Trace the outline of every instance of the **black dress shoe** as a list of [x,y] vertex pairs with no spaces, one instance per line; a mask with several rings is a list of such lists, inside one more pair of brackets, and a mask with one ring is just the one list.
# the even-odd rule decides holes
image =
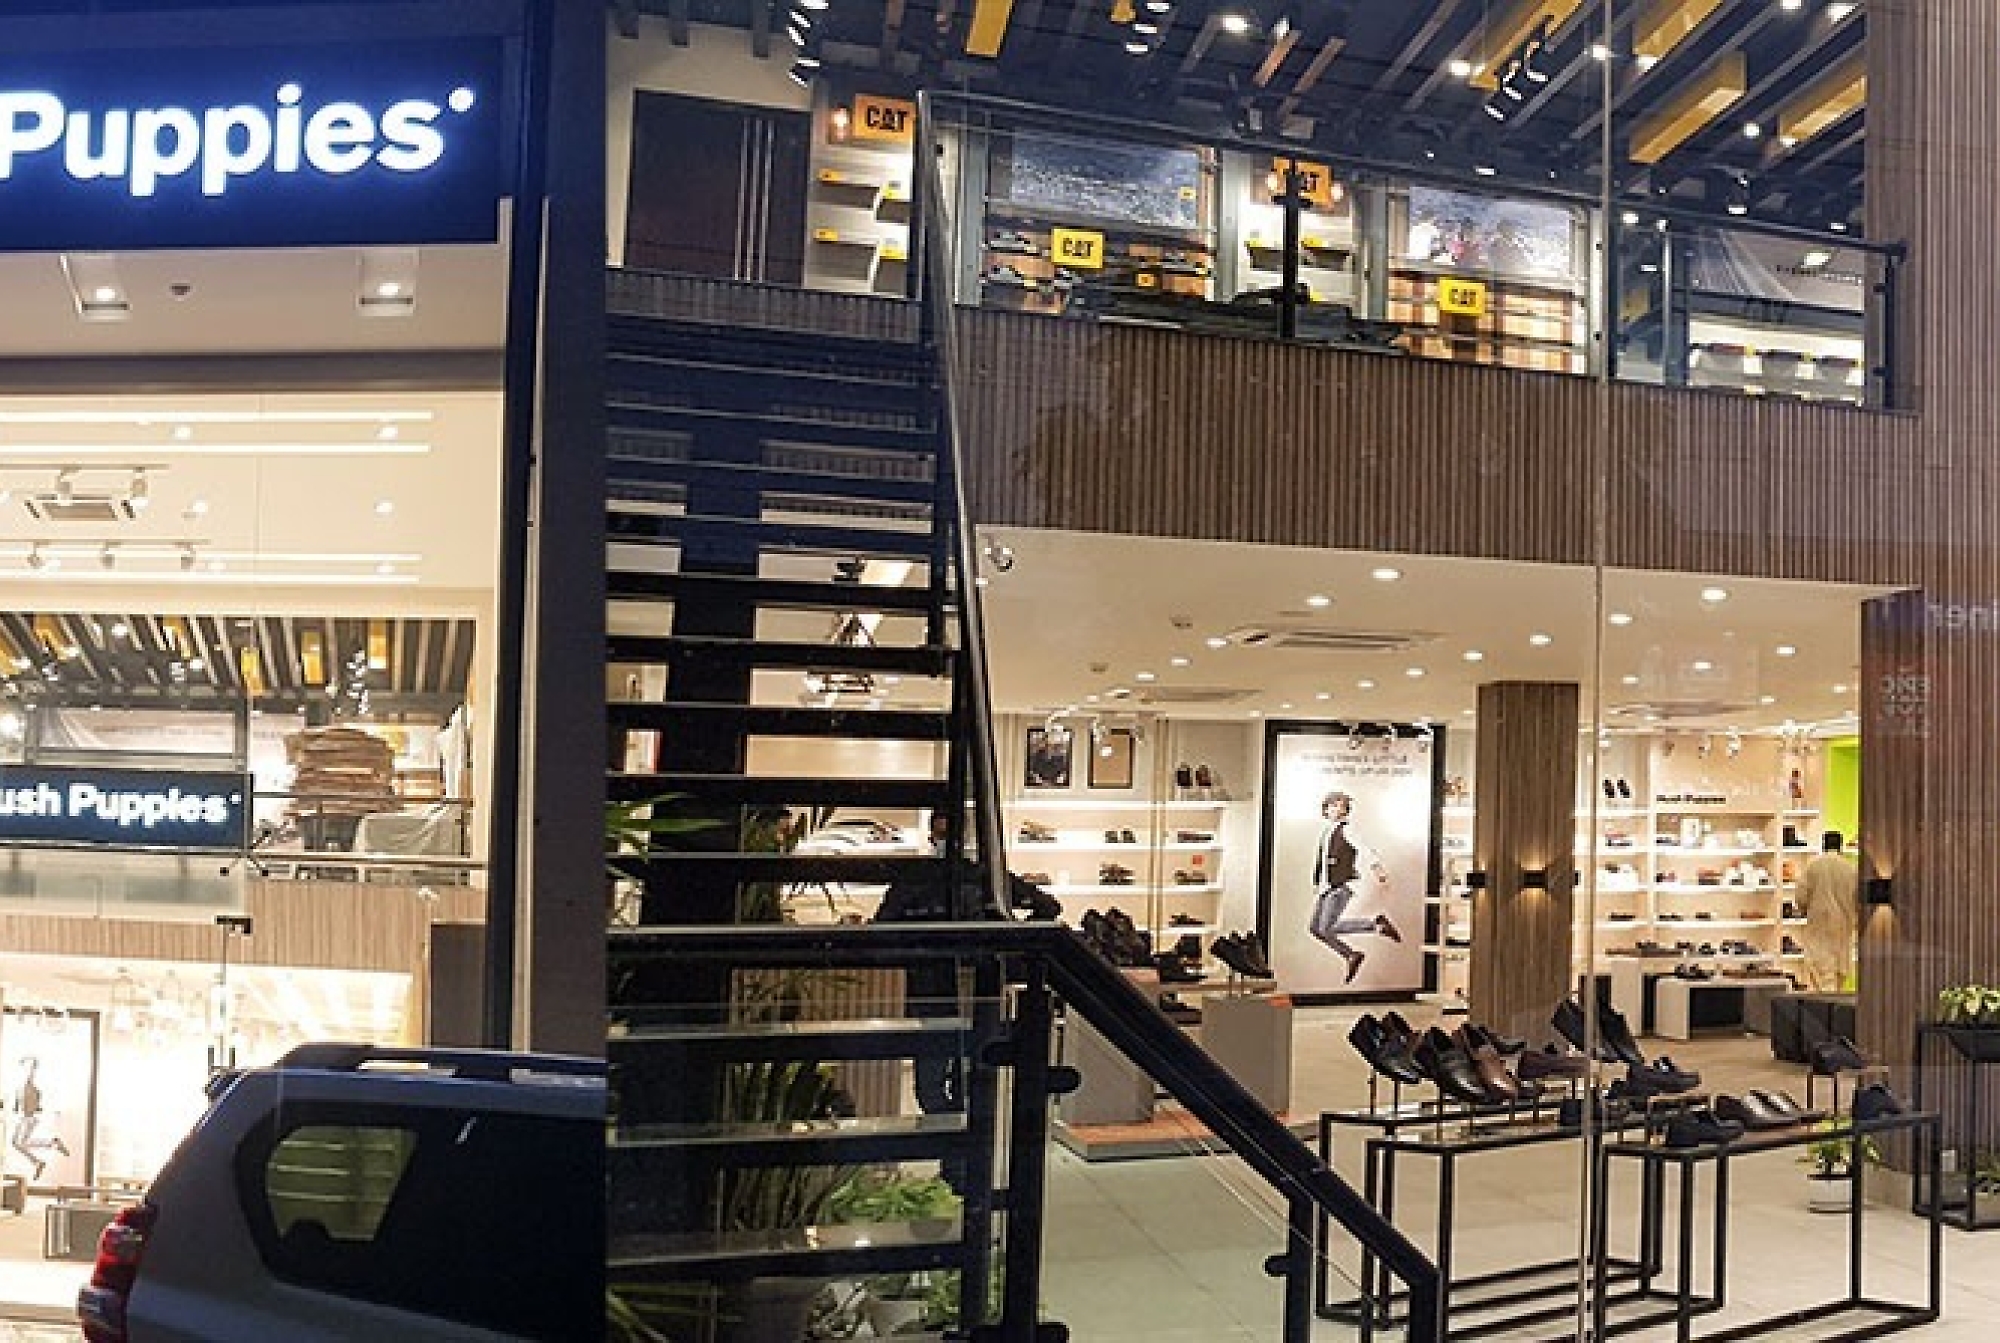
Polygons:
[[1768,1130],[1789,1127],[1795,1122],[1783,1114],[1775,1112],[1752,1091],[1741,1097],[1723,1095],[1716,1098],[1713,1105],[1714,1114],[1720,1119],[1740,1124],[1745,1130]]
[[1494,1102],[1472,1061],[1440,1030],[1432,1027],[1419,1041],[1412,1055],[1413,1059],[1444,1096],[1477,1106],[1487,1105]]
[[1255,977],[1255,973],[1248,961],[1240,934],[1228,934],[1214,941],[1210,949],[1213,955],[1234,973],[1248,977]]
[[1348,1040],[1376,1072],[1400,1084],[1413,1085],[1424,1080],[1425,1075],[1412,1058],[1404,1042],[1372,1015],[1364,1015],[1349,1032]]
[[1700,1087],[1702,1079],[1700,1072],[1690,1069],[1683,1069],[1674,1064],[1669,1056],[1662,1055],[1645,1065],[1643,1070],[1657,1073],[1669,1081],[1676,1092],[1690,1091]]
[[1682,1148],[1710,1146],[1723,1144],[1742,1136],[1744,1129],[1742,1124],[1719,1117],[1710,1107],[1696,1107],[1678,1113],[1668,1123],[1663,1141],[1667,1147]]
[[1852,1042],[1844,1037],[1836,1037],[1815,1047],[1811,1054],[1811,1066],[1814,1073],[1824,1076],[1831,1076],[1843,1071],[1859,1070],[1866,1067],[1866,1061]]
[[1876,1082],[1860,1088],[1854,1094],[1852,1105],[1852,1117],[1858,1124],[1906,1113],[1907,1106],[1885,1083]]
[[1653,1065],[1630,1065],[1622,1082],[1624,1095],[1635,1100],[1648,1100],[1663,1096],[1680,1094],[1699,1086],[1699,1076]]
[[1540,1080],[1553,1078],[1570,1079],[1587,1076],[1589,1072],[1589,1060],[1580,1054],[1560,1052],[1551,1045],[1542,1050],[1524,1050],[1516,1062],[1516,1072],[1523,1080]]
[[1154,964],[1161,984],[1192,984],[1202,982],[1206,977],[1200,970],[1198,963],[1192,964],[1176,952],[1170,951],[1154,957]]
[[1274,978],[1274,972],[1261,939],[1255,932],[1243,934],[1243,941],[1247,954],[1247,958],[1253,967],[1252,974],[1259,978]]
[[1623,1015],[1614,1008],[1601,1006],[1598,1013],[1599,1031],[1603,1043],[1615,1060],[1636,1066],[1644,1065],[1645,1057]]
[[[1593,1121],[1600,1125],[1621,1123],[1629,1114],[1629,1108],[1623,1099],[1593,1093],[1587,1098]],[[1572,1097],[1563,1100],[1558,1106],[1557,1123],[1560,1128],[1572,1129],[1581,1128],[1586,1098]]]
[[1567,998],[1558,1004],[1551,1019],[1552,1028],[1575,1048],[1581,1051],[1585,1049],[1586,1021],[1582,1008],[1575,999]]

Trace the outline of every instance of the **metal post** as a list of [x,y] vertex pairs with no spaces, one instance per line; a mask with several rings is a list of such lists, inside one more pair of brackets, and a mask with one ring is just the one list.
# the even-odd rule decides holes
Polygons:
[[1313,1265],[1317,1257],[1315,1242],[1315,1207],[1309,1199],[1294,1197],[1289,1200],[1288,1239],[1282,1256],[1285,1264],[1282,1337],[1285,1343],[1310,1343],[1313,1324]]
[[1008,1215],[1005,1240],[1005,1282],[998,1336],[1005,1343],[1036,1343],[1041,1286],[1042,1219],[1018,1214],[1023,1210],[1043,1208],[1047,1182],[1047,1146],[1050,1139],[1050,1045],[1053,1022],[1053,997],[1047,985],[1046,968],[1037,960],[1029,964],[1026,983],[1020,990],[1014,1019],[1015,1071],[1011,1102],[1008,1168]]
[[1302,206],[1301,177],[1294,162],[1287,160],[1282,174],[1283,247],[1279,309],[1279,336],[1288,342],[1297,338],[1298,287],[1300,276],[1299,251],[1300,247]]
[[962,1234],[966,1249],[961,1265],[960,1326],[963,1330],[985,1322],[991,1290],[993,1259],[992,1237],[998,1107],[997,1069],[981,1056],[984,1049],[1000,1039],[1002,978],[999,958],[988,956],[976,961],[973,975],[972,1036],[964,1077],[968,1152],[965,1163],[967,1176],[963,1190]]

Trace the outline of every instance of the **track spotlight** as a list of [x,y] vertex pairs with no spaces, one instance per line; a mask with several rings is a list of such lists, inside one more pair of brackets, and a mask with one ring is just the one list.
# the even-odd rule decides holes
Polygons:
[[1545,18],[1533,30],[1525,43],[1520,61],[1522,73],[1530,81],[1537,84],[1546,84],[1551,76],[1538,63],[1546,56],[1548,43],[1548,22]]

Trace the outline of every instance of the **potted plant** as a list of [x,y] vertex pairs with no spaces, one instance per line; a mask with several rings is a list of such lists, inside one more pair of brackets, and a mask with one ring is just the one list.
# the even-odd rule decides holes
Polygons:
[[1808,1166],[1808,1209],[1815,1212],[1845,1212],[1852,1208],[1852,1163],[1858,1154],[1861,1161],[1880,1163],[1881,1152],[1871,1137],[1833,1136],[1846,1133],[1848,1126],[1844,1120],[1823,1120],[1815,1129],[1825,1135],[1809,1143],[1799,1161]]
[[1938,995],[1938,1022],[1949,1028],[1948,1039],[1962,1055],[1975,1060],[2000,1060],[2000,989],[1975,983],[1944,988]]
[[[945,1240],[955,1232],[962,1199],[943,1178],[935,1176],[911,1176],[891,1166],[858,1173],[829,1199],[829,1213],[843,1223],[902,1224],[916,1240]],[[871,1327],[878,1336],[911,1334],[944,1327],[956,1316],[959,1274],[955,1271],[931,1270],[873,1276],[865,1280],[865,1312]]]

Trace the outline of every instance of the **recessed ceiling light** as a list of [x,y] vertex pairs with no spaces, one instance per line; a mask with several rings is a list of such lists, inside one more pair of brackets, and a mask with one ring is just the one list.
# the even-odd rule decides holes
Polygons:
[[375,287],[375,293],[379,298],[392,299],[401,296],[403,292],[403,285],[396,281],[384,281]]
[[1212,649],[1221,649],[1229,646],[1229,640],[1220,636],[1212,636],[1204,641],[1208,647]]
[[205,660],[199,656],[188,658],[186,665],[188,671],[199,672],[205,669]]
[[1691,669],[1698,673],[1707,673],[1714,670],[1714,662],[1699,658],[1691,663]]
[[1803,8],[1804,0],[1780,0],[1780,8],[1787,12],[1796,12]]
[[115,288],[110,286],[99,286],[92,291],[93,301],[102,304],[114,303],[117,299],[119,291]]
[[1622,627],[1631,625],[1635,618],[1629,613],[1618,611],[1610,612],[1606,620],[1612,625]]
[[1227,11],[1220,16],[1219,23],[1225,31],[1233,35],[1241,35],[1247,33],[1252,26],[1248,16],[1236,11]]
[[1484,660],[1485,654],[1480,650],[1473,649],[1465,651],[1462,656],[1465,661],[1471,663],[1476,663]]
[[131,632],[130,626],[122,621],[114,623],[110,628],[111,635],[116,638],[127,638]]
[[1842,695],[1849,693],[1850,687],[1844,684],[1835,684],[1832,688],[1833,694]]
[[1134,39],[1125,42],[1124,48],[1128,54],[1136,57],[1148,54],[1150,49],[1147,43],[1141,40]]
[[1742,131],[1745,138],[1754,140],[1762,136],[1762,128],[1759,123],[1752,121],[1744,124]]
[[1783,644],[1776,647],[1775,652],[1776,656],[1783,658],[1789,658],[1795,656],[1798,650],[1795,646],[1788,644]]
[[171,432],[172,439],[183,442],[190,440],[193,436],[193,430],[191,426],[184,424],[175,426]]
[[1772,695],[1764,695],[1759,698],[1759,704],[1768,706],[1776,703],[1776,697]]
[[1371,577],[1377,581],[1386,582],[1396,582],[1402,577],[1402,571],[1393,567],[1383,566],[1371,570]]
[[1422,678],[1426,673],[1424,668],[1420,667],[1411,667],[1406,669],[1406,676],[1412,679]]
[[1373,690],[1376,686],[1376,682],[1371,679],[1362,679],[1356,682],[1358,689],[1365,690]]
[[1332,604],[1332,599],[1324,594],[1315,593],[1305,598],[1305,603],[1308,607],[1317,608],[1324,608]]
[[1625,674],[1621,679],[1621,684],[1628,686],[1637,686],[1640,682],[1640,677],[1635,674]]
[[394,514],[395,506],[392,501],[385,499],[376,502],[373,509],[376,515],[385,517]]
[[379,575],[385,576],[394,574],[396,572],[394,564],[384,562],[377,565],[375,571]]
[[1609,59],[1611,53],[1609,47],[1602,43],[1593,43],[1588,51],[1592,59],[1602,62]]
[[1191,659],[1185,656],[1175,656],[1170,658],[1170,665],[1181,668],[1189,667],[1191,664]]
[[1649,71],[1658,63],[1659,57],[1655,55],[1642,53],[1635,57],[1635,62],[1641,71]]
[[1148,20],[1137,20],[1132,25],[1133,31],[1145,36],[1153,36],[1159,33],[1159,25],[1155,22]]
[[1471,61],[1463,58],[1459,58],[1451,61],[1447,67],[1452,77],[1463,80],[1471,78],[1474,72],[1474,67]]
[[1149,683],[1155,681],[1157,678],[1156,674],[1150,671],[1139,671],[1134,674],[1134,680],[1143,683]]
[[1295,706],[1290,702],[1282,702],[1278,707],[1282,710],[1292,710]]
[[1627,227],[1633,227],[1638,225],[1641,221],[1640,217],[1635,211],[1626,211],[1621,214],[1621,223]]
[[1726,601],[1730,595],[1727,589],[1717,586],[1710,586],[1701,590],[1700,597],[1703,602],[1713,604],[1720,603]]
[[1532,645],[1538,647],[1546,647],[1553,643],[1553,637],[1547,633],[1538,631],[1530,634],[1527,641]]
[[1476,715],[1476,709],[1468,707],[1461,710],[1461,716],[1472,717]]
[[1315,694],[1315,699],[1321,701],[1329,701],[1332,697],[1331,692],[1322,691]]
[[1829,20],[1835,23],[1839,23],[1851,15],[1858,6],[1851,0],[1835,0],[1827,6],[1826,13]]
[[395,425],[384,425],[378,430],[377,439],[384,441],[396,440],[400,435],[400,428]]

